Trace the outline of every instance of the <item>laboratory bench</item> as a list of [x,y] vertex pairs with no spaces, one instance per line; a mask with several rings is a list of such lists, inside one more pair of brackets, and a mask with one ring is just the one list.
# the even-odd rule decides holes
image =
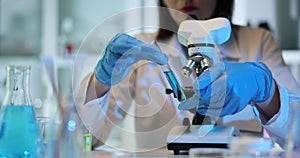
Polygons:
[[[135,153],[116,151],[111,151],[99,150],[95,150],[97,151],[92,151],[88,153],[86,153],[85,157],[98,158],[124,158],[150,158],[154,157],[163,158],[179,158],[198,157],[206,157],[204,158],[217,157],[222,158],[222,157],[226,158],[241,157],[239,156],[233,156],[225,155],[221,156],[219,152],[214,153],[212,152],[206,152],[208,153],[207,155],[200,152],[201,155],[200,156],[198,152],[197,155],[188,155],[188,153],[180,155],[174,155],[172,152],[164,150],[151,152],[143,153]],[[300,153],[295,153],[291,155],[287,156],[284,156],[284,152],[280,151],[282,152],[280,152],[279,151],[275,153],[275,152],[270,156],[271,155],[265,156],[257,156],[257,158],[263,158],[261,157],[268,158],[298,158],[300,157]],[[209,148],[208,151],[210,150]]]
[[[167,148],[162,148],[154,150],[147,152],[127,152],[120,150],[115,149],[104,145],[104,146],[99,147],[92,151],[84,154],[86,157],[97,158],[109,158],[113,157],[114,158],[149,158],[156,157],[161,158],[165,157],[170,158],[178,158],[197,157],[207,157],[205,158],[213,157],[226,157],[224,158],[241,157],[239,156],[230,156],[223,153],[228,153],[231,151],[227,148],[222,148],[224,149],[218,148],[195,148],[190,150],[190,156],[188,151],[184,152],[183,152],[179,155],[174,155],[172,150],[168,150]],[[270,151],[270,155],[263,157],[274,158],[286,158],[284,155],[284,150],[277,144],[275,144],[273,148]],[[300,153],[295,153],[292,155],[288,156],[288,158],[295,158],[300,157]],[[258,158],[260,157],[261,158],[263,156],[257,156]],[[193,153],[196,153],[197,155],[193,155]],[[200,156],[198,155],[200,154],[202,155]],[[225,155],[221,156],[221,154]]]
[[95,158],[101,157],[108,158],[114,157],[115,158],[132,158],[130,157],[139,158],[149,158],[156,157],[161,158],[170,157],[178,157],[176,158],[183,157],[188,157],[190,156],[186,154],[184,155],[173,155],[173,152],[171,151],[160,149],[162,150],[158,150],[150,152],[126,152],[118,151],[110,150],[112,151],[104,150],[96,150],[89,153],[86,155]]

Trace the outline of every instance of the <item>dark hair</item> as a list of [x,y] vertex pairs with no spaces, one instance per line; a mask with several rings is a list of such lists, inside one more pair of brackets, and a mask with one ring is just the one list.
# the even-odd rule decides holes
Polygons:
[[[162,40],[170,38],[172,36],[173,32],[178,30],[178,24],[174,21],[169,12],[161,12],[160,14],[160,18],[159,20],[160,26],[166,26],[166,25],[170,26],[170,30],[169,28],[167,29],[160,27],[157,37],[155,37],[159,40]],[[217,0],[217,4],[216,9],[214,15],[210,18],[223,17],[228,18],[230,22],[231,21],[233,10],[234,0]],[[159,0],[159,6],[162,7],[166,7],[166,6],[163,2],[163,0]]]

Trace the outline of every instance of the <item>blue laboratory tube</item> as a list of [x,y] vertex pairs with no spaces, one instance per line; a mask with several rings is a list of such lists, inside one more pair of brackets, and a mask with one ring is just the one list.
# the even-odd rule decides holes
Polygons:
[[174,97],[178,99],[178,101],[185,101],[186,99],[185,93],[184,92],[182,88],[178,82],[173,72],[168,64],[164,65],[161,66],[161,67],[172,89],[173,94],[174,92]]
[[[161,66],[163,73],[164,71],[165,76],[167,79],[172,89],[172,93],[174,93],[174,97],[178,99],[178,101],[185,101],[186,99],[185,93],[184,92],[182,88],[178,82],[174,74],[169,65],[170,64],[166,64]],[[163,52],[160,48],[157,41],[155,41],[151,44],[157,47],[160,51],[162,54]],[[167,92],[167,94],[171,94],[169,93]]]

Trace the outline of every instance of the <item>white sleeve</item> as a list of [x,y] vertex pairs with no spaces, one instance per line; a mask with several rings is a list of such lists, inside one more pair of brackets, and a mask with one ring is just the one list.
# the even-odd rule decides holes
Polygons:
[[289,100],[292,95],[282,86],[278,85],[280,96],[280,103],[281,101],[279,112],[272,117],[267,123],[263,124],[261,120],[262,120],[259,112],[254,105],[253,108],[255,114],[258,118],[263,127],[267,130],[268,134],[281,146],[284,146],[285,141],[289,128],[291,124],[291,115],[292,111],[289,105]]
[[[93,97],[95,98],[85,103],[87,88],[92,77],[92,73],[82,80],[80,89],[76,93],[76,105],[78,113],[81,119],[85,126],[91,133],[95,137],[102,142],[102,143],[106,141],[109,136],[112,129],[120,120],[123,120],[126,114],[123,110],[124,106],[129,105],[128,101],[124,100],[120,100],[116,101],[113,96],[111,90],[103,96],[99,98]],[[93,144],[94,146],[99,144],[99,141],[95,141],[93,138]],[[94,93],[89,93],[92,94]]]
[[278,46],[277,42],[269,31],[264,31],[262,39],[263,46],[262,47],[262,54],[261,61],[268,65],[271,70],[279,90],[280,100],[280,108],[278,113],[266,123],[262,123],[259,114],[258,110],[253,106],[255,112],[264,128],[266,129],[271,137],[274,138],[277,143],[282,146],[284,145],[285,139],[288,132],[288,129],[291,123],[291,114],[292,110],[290,109],[290,105],[289,101],[291,97],[295,95],[300,97],[300,89],[288,66],[286,65],[282,56],[282,52]]

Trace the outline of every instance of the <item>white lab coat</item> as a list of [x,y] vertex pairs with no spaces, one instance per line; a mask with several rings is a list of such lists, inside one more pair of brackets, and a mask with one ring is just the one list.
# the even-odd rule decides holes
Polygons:
[[[182,120],[186,117],[191,120],[193,115],[188,111],[179,111],[177,107],[179,103],[173,96],[165,94],[165,89],[170,87],[159,65],[148,61],[142,61],[133,65],[132,71],[126,79],[120,83],[112,87],[110,91],[102,98],[97,98],[93,96],[95,99],[84,104],[86,89],[90,80],[91,74],[84,79],[81,90],[77,96],[77,107],[81,117],[88,128],[92,130],[93,135],[103,142],[107,139],[112,128],[117,128],[129,137],[134,135],[136,139],[136,144],[139,149],[155,149],[166,145],[166,138],[168,133],[173,126],[182,124]],[[267,124],[263,125],[278,142],[282,143],[287,132],[286,126],[290,113],[288,101],[291,94],[299,96],[300,92],[299,88],[290,71],[284,62],[281,53],[275,41],[270,32],[262,29],[254,29],[246,27],[240,27],[239,30],[233,33],[229,41],[219,46],[223,60],[236,62],[259,61],[264,62],[272,71],[275,81],[279,87],[281,106],[279,113],[270,120]],[[180,75],[180,71],[186,60],[182,48],[174,35],[173,37],[166,41],[159,41],[162,51],[168,55],[169,59],[169,63],[181,85],[183,86],[192,86],[194,78],[186,78]],[[252,106],[248,106],[244,111],[232,116],[227,116],[223,118],[223,123],[237,126],[244,125],[240,128],[261,130],[258,126],[257,120],[259,113]],[[120,127],[117,123],[125,118],[125,116],[134,118],[135,122],[135,130],[124,126]],[[155,39],[150,36],[141,35],[140,39],[146,42],[150,42]],[[132,106],[134,106],[134,112],[127,110]],[[249,122],[248,126],[245,122]]]

